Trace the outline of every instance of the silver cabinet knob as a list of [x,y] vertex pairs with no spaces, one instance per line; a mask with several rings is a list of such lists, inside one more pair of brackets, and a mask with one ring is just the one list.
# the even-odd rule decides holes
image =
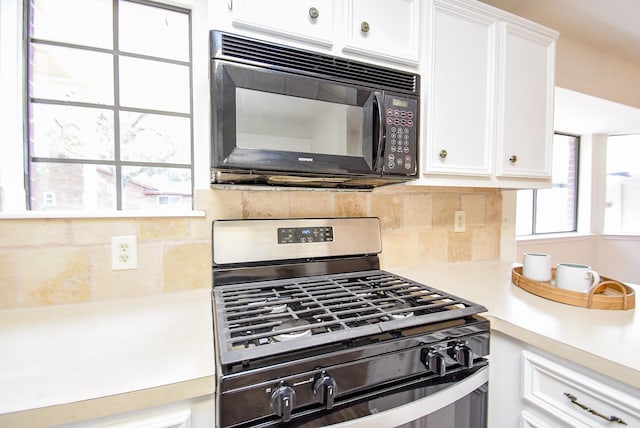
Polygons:
[[512,155],[509,159],[509,161],[513,164],[517,163],[518,159],[517,155],[513,154],[515,155]]
[[364,21],[361,24],[361,31],[364,33],[368,33],[370,29],[370,26],[368,22]]
[[448,155],[448,152],[444,149],[442,149],[439,154],[439,156],[441,159],[445,159]]
[[318,9],[314,7],[310,7],[309,10],[309,16],[313,19],[315,19],[319,17],[319,13]]

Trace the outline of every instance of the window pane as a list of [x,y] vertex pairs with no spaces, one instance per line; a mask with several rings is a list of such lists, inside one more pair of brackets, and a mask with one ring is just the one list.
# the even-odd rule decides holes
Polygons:
[[606,233],[640,233],[640,162],[640,135],[610,136],[607,141],[606,184],[606,200],[604,229]]
[[108,54],[55,46],[43,45],[32,43],[33,61],[32,67],[33,77],[31,92],[31,97],[65,101],[74,101],[104,104],[113,104],[113,56]]
[[535,225],[535,233],[567,232],[576,230],[577,178],[576,174],[577,168],[577,137],[555,134],[553,144],[553,159],[552,188],[537,190]]
[[116,206],[115,176],[113,167],[109,166],[60,163],[31,163],[31,208],[37,210],[102,210],[106,209],[113,210]]
[[189,68],[185,66],[127,57],[120,57],[120,99],[123,106],[184,113],[190,113]]
[[529,235],[533,234],[533,208],[534,194],[533,190],[519,190],[516,194],[516,236]]
[[112,32],[113,25],[112,20],[112,0],[33,0],[33,14],[32,37],[53,41],[77,44],[94,47],[111,48],[113,39]]
[[119,6],[120,19],[119,24],[119,43],[121,51],[147,55],[183,61],[189,61],[189,15],[160,8],[152,8],[142,5],[125,1],[120,1]]
[[114,160],[113,110],[109,110],[56,105],[38,104],[32,104],[30,131],[32,146],[32,155],[38,157]]
[[129,161],[135,161],[190,164],[191,160],[190,139],[190,123],[189,118],[158,115],[133,112],[121,112],[120,117],[121,159]]
[[[165,207],[173,209],[179,208],[190,209],[192,205],[191,169],[145,167],[124,167],[122,172],[123,180],[123,209],[129,210],[148,209],[154,209]],[[180,204],[167,203],[166,199],[172,198],[175,202],[180,196]]]

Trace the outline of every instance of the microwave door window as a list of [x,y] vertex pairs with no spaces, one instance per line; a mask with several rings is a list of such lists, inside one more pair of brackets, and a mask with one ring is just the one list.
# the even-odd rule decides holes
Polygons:
[[363,148],[364,110],[362,106],[356,106],[236,87],[236,145],[240,148],[338,156],[363,157]]

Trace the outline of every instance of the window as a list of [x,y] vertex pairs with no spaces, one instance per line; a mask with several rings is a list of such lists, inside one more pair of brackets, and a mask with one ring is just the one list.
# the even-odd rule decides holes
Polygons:
[[[170,207],[192,209],[193,165],[191,78],[191,17],[189,11],[145,1],[121,0],[30,0],[27,12],[27,57],[25,68],[27,74],[26,149],[28,181],[27,191],[29,208],[33,210],[137,210]],[[158,195],[172,195],[166,203],[160,202]]]
[[551,189],[527,190],[521,190],[517,191],[516,234],[520,236],[550,233],[571,232],[577,230],[578,161],[579,153],[579,137],[557,133],[554,135],[553,146],[552,184]]
[[638,161],[640,157],[640,134],[633,135],[610,136],[607,140],[606,167],[606,199],[604,233],[619,233],[640,234],[640,165]]

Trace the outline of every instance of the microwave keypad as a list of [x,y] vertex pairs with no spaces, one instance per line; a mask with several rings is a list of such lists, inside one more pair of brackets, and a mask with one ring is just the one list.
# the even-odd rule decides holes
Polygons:
[[386,161],[388,170],[410,170],[414,168],[414,160],[410,142],[415,139],[412,135],[412,128],[414,128],[414,112],[410,110],[405,110],[394,108],[387,108],[386,115],[387,132],[389,147]]

